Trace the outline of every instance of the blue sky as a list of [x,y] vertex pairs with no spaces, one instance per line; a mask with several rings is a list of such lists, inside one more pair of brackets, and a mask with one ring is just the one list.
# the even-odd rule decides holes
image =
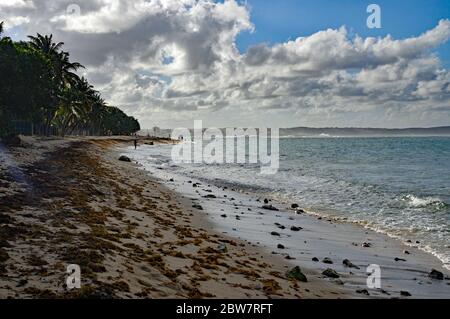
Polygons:
[[[371,1],[351,0],[279,0],[275,1],[259,0],[248,0],[247,2],[251,9],[251,20],[255,26],[255,33],[245,32],[238,37],[238,46],[241,51],[245,51],[249,46],[263,42],[271,43],[284,42],[289,39],[294,39],[300,36],[306,36],[321,30],[329,28],[338,28],[345,25],[349,32],[365,37],[370,36],[378,37],[390,34],[395,38],[405,38],[418,35],[435,27],[440,19],[450,18],[450,0],[376,0]],[[366,25],[366,20],[369,15],[366,11],[367,6],[373,3],[380,5],[382,12],[382,29],[369,29]],[[450,67],[450,42],[438,48],[438,53],[446,67]]]

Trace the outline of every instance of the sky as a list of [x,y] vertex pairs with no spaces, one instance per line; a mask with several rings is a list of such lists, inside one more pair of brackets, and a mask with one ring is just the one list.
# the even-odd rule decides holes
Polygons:
[[[0,19],[5,21],[7,35],[17,40],[38,32],[44,34],[52,33],[57,41],[63,41],[72,59],[87,66],[82,72],[111,105],[117,105],[140,120],[142,127],[192,127],[194,120],[203,120],[204,126],[229,127],[292,127],[299,126],[322,127],[406,127],[450,125],[450,1],[446,0],[382,0],[365,1],[355,0],[249,0],[245,1],[175,0],[84,0],[0,0]],[[375,2],[381,9],[381,29],[367,28],[367,6]]]

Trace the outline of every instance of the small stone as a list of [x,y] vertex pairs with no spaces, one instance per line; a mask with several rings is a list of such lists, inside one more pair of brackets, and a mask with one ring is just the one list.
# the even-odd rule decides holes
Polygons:
[[126,156],[122,155],[124,156],[120,156],[119,159],[119,161],[126,162],[132,162],[130,158]]
[[307,277],[302,273],[301,269],[297,266],[295,267],[286,273],[286,276],[290,279],[298,280],[299,281],[303,282],[307,282]]
[[403,261],[401,262],[406,262],[406,260],[401,258],[396,257],[395,260],[396,262]]
[[352,268],[359,269],[361,268],[353,264],[350,260],[346,259],[343,262],[343,264],[347,267]]
[[260,208],[267,210],[275,211],[279,211],[280,210],[272,205],[264,205]]
[[299,205],[297,204],[292,204],[291,207],[293,209],[299,208]]
[[406,250],[402,252],[405,253],[403,254],[410,255],[410,252],[407,250]]
[[356,290],[356,293],[361,294],[367,295],[368,296],[370,295],[367,289],[359,289],[361,290]]
[[429,277],[433,279],[439,280],[443,280],[444,278],[444,277],[443,273],[437,270],[433,269],[432,270],[429,274]]
[[362,247],[367,248],[371,248],[372,246],[372,244],[370,243],[364,242],[362,245]]
[[408,297],[413,296],[407,291],[401,291],[400,294],[401,296]]
[[293,231],[297,232],[302,230],[304,228],[300,227],[293,226],[289,229],[292,231]]
[[212,194],[207,194],[209,195],[204,196],[204,198],[213,199],[217,198],[218,197]]
[[387,292],[387,291],[383,289],[379,290],[381,291],[381,293],[388,295],[389,295],[391,294]]
[[274,236],[280,236],[280,234],[276,232],[271,232],[271,235]]
[[329,268],[325,270],[321,273],[325,276],[331,278],[340,278],[339,274],[334,270],[330,268]]
[[281,244],[278,244],[277,247],[279,249],[285,249],[285,246]]
[[269,203],[269,200],[268,199],[264,199],[264,203],[267,204]]
[[323,259],[322,262],[326,264],[333,264],[333,261],[329,258],[327,257]]
[[227,218],[227,215],[226,214],[222,214],[221,217],[223,218]]
[[203,210],[203,207],[200,205],[196,204],[192,206],[194,208],[199,210]]
[[317,257],[313,257],[312,260],[312,261],[317,262],[319,262],[319,259]]

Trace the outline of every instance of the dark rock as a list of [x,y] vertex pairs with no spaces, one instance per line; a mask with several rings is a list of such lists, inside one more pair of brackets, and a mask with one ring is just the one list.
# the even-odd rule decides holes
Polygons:
[[293,226],[289,229],[291,229],[291,231],[293,231],[297,232],[303,229],[304,228],[300,227]]
[[297,204],[292,204],[291,207],[293,209],[299,208],[299,205]]
[[317,257],[313,257],[312,260],[312,261],[317,262],[319,262],[319,259]]
[[194,208],[199,210],[203,210],[203,207],[200,205],[196,204],[192,206]]
[[277,247],[279,249],[285,249],[285,246],[281,244],[278,244]]
[[226,214],[222,214],[221,217],[223,218],[227,218],[227,215]]
[[126,162],[132,162],[130,158],[126,156],[122,155],[124,156],[120,156],[119,159],[119,161]]
[[204,196],[204,198],[213,199],[217,198],[218,197],[212,194],[207,194],[209,195]]
[[279,211],[279,209],[278,209],[272,205],[264,205],[260,208],[267,210],[275,211]]
[[327,257],[323,259],[322,262],[326,264],[333,264],[333,261],[329,258]]
[[301,269],[297,266],[287,272],[286,275],[289,279],[293,279],[302,282],[307,282],[307,277],[302,273]]
[[388,295],[390,295],[390,293],[383,289],[379,290],[381,291],[381,293]]
[[444,277],[443,273],[437,270],[433,269],[432,270],[429,274],[429,277],[433,279],[439,280],[443,280],[444,278]]
[[368,296],[370,295],[367,289],[359,289],[361,290],[356,290],[356,293],[361,294],[367,295]]
[[352,268],[359,269],[361,268],[353,264],[350,260],[346,259],[343,262],[343,264],[347,267]]
[[269,203],[269,200],[268,199],[264,199],[264,203],[267,204]]
[[174,179],[172,178],[168,181],[173,182],[174,182]]
[[396,257],[395,260],[396,262],[403,261],[401,262],[406,262],[406,260],[401,258]]
[[271,232],[271,235],[274,236],[280,236],[280,234],[276,232]]
[[284,258],[287,260],[294,260],[297,258],[292,257],[289,255],[288,255]]
[[408,255],[411,253],[407,250],[406,249],[403,253],[407,255]]
[[370,243],[364,242],[362,245],[362,247],[367,248],[371,248],[372,246],[372,244]]
[[340,278],[339,274],[334,270],[330,268],[329,268],[325,270],[321,273],[325,276],[331,278]]
[[302,214],[307,213],[302,209],[297,209],[296,212],[296,214]]
[[407,291],[401,291],[400,294],[401,296],[408,297],[413,296]]

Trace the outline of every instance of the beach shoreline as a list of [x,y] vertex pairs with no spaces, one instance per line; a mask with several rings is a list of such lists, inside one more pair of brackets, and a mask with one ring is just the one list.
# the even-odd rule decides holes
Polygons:
[[[118,161],[125,148],[132,146],[133,138],[69,138],[64,140],[25,139],[25,147],[4,151],[0,167],[1,192],[0,201],[2,225],[0,247],[4,257],[0,263],[0,298],[248,298],[252,299],[269,298],[405,298],[405,290],[416,298],[450,298],[448,280],[434,281],[427,276],[432,267],[447,273],[432,256],[359,227],[322,219],[279,207],[279,211],[261,210],[263,199],[219,187],[203,185],[171,175],[170,170],[157,170],[159,175],[145,170],[141,163]],[[382,290],[366,288],[365,265],[374,260],[382,265]],[[66,266],[72,263],[81,265],[83,289],[68,290],[65,284]],[[298,265],[309,280],[305,283],[288,279],[286,272]],[[253,226],[260,222],[261,211],[266,224],[264,230],[256,232],[257,241],[241,235],[246,232],[252,234]],[[330,279],[321,274],[326,267],[337,271],[341,278]],[[359,270],[342,266],[344,257],[359,266]],[[147,147],[171,140],[148,140]],[[297,247],[292,243],[300,238],[308,243]],[[363,241],[371,242],[371,248],[360,247]],[[241,203],[228,204],[233,195]],[[324,257],[332,259],[333,264],[322,263]],[[282,215],[292,224],[284,221],[275,225]],[[394,255],[408,260],[394,262]],[[409,249],[409,256],[400,255],[404,249]],[[269,245],[262,234],[269,232]],[[302,230],[291,231],[295,223]],[[312,255],[320,258],[319,262],[311,261]],[[245,212],[239,219],[234,211]],[[223,220],[234,221],[231,225],[224,224]],[[270,233],[276,231],[280,235],[275,238]],[[278,244],[286,246],[278,250]]]
[[[366,228],[361,225],[304,211],[300,207],[292,209],[291,204],[273,201],[263,193],[257,193],[225,186],[210,179],[205,179],[200,176],[194,178],[174,172],[170,165],[155,166],[141,163],[144,170],[149,170],[152,175],[159,176],[160,180],[172,190],[186,195],[193,199],[204,208],[206,216],[216,231],[264,248],[266,252],[287,259],[292,266],[299,266],[306,271],[311,271],[317,280],[325,280],[343,288],[350,295],[368,294],[378,298],[400,298],[411,295],[416,298],[450,298],[450,288],[448,284],[449,272],[438,258],[420,249],[418,243],[404,244],[399,240]],[[370,289],[366,286],[367,274],[369,265],[379,266],[381,270],[381,289]],[[432,280],[429,275],[433,268],[441,272],[448,278],[446,282]],[[326,278],[321,273],[327,269],[336,270],[340,278]],[[275,206],[276,211],[262,209],[265,197],[270,199],[269,205]],[[348,260],[359,269],[344,265],[344,260]],[[133,151],[122,149],[122,153],[133,157]],[[291,226],[300,227],[300,232],[290,232]],[[323,263],[323,259],[331,259],[331,263]],[[135,154],[139,160],[143,159]]]
[[[312,278],[306,284],[285,278],[289,265],[275,256],[265,255],[261,249],[210,230],[207,221],[200,217],[201,211],[191,206],[190,199],[180,196],[137,168],[136,164],[119,161],[116,148],[131,144],[133,139],[84,138],[52,139],[38,139],[24,138],[26,146],[2,151],[1,171],[2,189],[0,200],[2,226],[1,231],[0,298],[238,298],[254,299],[269,298],[348,298],[345,291],[326,282]],[[65,283],[68,264],[78,264],[81,269],[81,289],[69,290]]]

